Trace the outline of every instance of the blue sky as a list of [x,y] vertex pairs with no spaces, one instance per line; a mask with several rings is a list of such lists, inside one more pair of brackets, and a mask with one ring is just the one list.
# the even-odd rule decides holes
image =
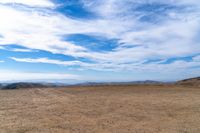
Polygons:
[[191,77],[200,76],[200,3],[196,0],[170,0],[166,1],[154,0],[62,0],[0,0],[0,7],[0,82],[11,81],[56,81],[72,82],[95,81],[122,81],[151,80],[172,81]]

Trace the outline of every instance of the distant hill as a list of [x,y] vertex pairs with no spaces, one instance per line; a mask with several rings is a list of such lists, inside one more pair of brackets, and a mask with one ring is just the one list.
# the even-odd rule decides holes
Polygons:
[[14,83],[0,84],[0,89],[17,89],[34,88],[42,88],[55,87],[59,87],[76,86],[91,86],[108,85],[133,85],[142,84],[140,85],[145,84],[162,84],[162,82],[147,80],[145,81],[141,81],[125,82],[87,82],[76,84],[71,85],[67,84],[53,83],[36,83],[22,82]]
[[140,85],[145,84],[147,85],[148,84],[153,84],[151,85],[156,84],[162,84],[163,82],[148,80],[144,80],[146,81],[139,81],[125,82],[88,82],[71,85],[74,86],[91,86],[106,85],[136,85],[139,84],[137,85],[142,84]]
[[3,86],[0,87],[2,89],[16,89],[31,88],[43,88],[48,87],[50,86],[38,83],[25,83],[21,82],[19,83],[13,83]]
[[200,88],[200,77],[196,77],[196,78],[185,79],[177,82],[177,84],[182,85],[186,85],[195,86],[199,86]]
[[136,84],[161,84],[165,82],[156,81],[150,80],[146,80],[144,81],[137,81],[129,82],[127,83]]
[[160,85],[169,84],[180,85],[195,86],[199,86],[200,88],[200,77],[198,77],[194,78],[186,79],[175,82],[162,82],[149,80],[141,81],[123,82],[87,82],[76,84],[71,85],[69,84],[51,83],[30,83],[24,82],[14,83],[10,83],[0,84],[0,89],[14,89],[37,88],[41,88],[58,87],[76,86],[93,86],[110,85]]

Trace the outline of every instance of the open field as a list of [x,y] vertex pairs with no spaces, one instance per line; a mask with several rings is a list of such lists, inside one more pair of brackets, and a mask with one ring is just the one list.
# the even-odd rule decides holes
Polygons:
[[200,133],[200,88],[197,87],[166,85],[133,85],[131,86],[125,85],[123,86],[107,86],[85,87],[53,88],[6,90],[0,90],[0,133],[26,133],[24,132],[33,133],[57,133],[55,132],[64,133]]

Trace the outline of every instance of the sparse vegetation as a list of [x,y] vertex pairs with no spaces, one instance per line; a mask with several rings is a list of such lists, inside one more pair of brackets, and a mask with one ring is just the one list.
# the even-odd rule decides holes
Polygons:
[[199,86],[200,88],[200,77],[195,77],[197,78],[193,78],[182,80],[177,82],[177,84],[191,86]]
[[52,132],[67,133],[185,133],[183,132],[192,133],[200,133],[200,88],[195,86],[173,85],[123,85],[119,86],[115,85],[101,85],[103,86],[78,87],[78,86],[62,88],[47,88],[49,89],[41,88],[26,89],[4,90],[0,90],[0,132],[5,133],[25,132],[36,133]]

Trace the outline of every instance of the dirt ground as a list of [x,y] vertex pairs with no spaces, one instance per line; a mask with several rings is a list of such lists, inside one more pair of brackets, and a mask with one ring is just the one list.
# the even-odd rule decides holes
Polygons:
[[0,133],[78,133],[200,133],[200,88],[196,87],[189,87],[166,85],[137,85],[131,86],[125,85],[127,86],[107,86],[85,87],[54,88],[42,89],[30,89],[8,90],[0,90]]

